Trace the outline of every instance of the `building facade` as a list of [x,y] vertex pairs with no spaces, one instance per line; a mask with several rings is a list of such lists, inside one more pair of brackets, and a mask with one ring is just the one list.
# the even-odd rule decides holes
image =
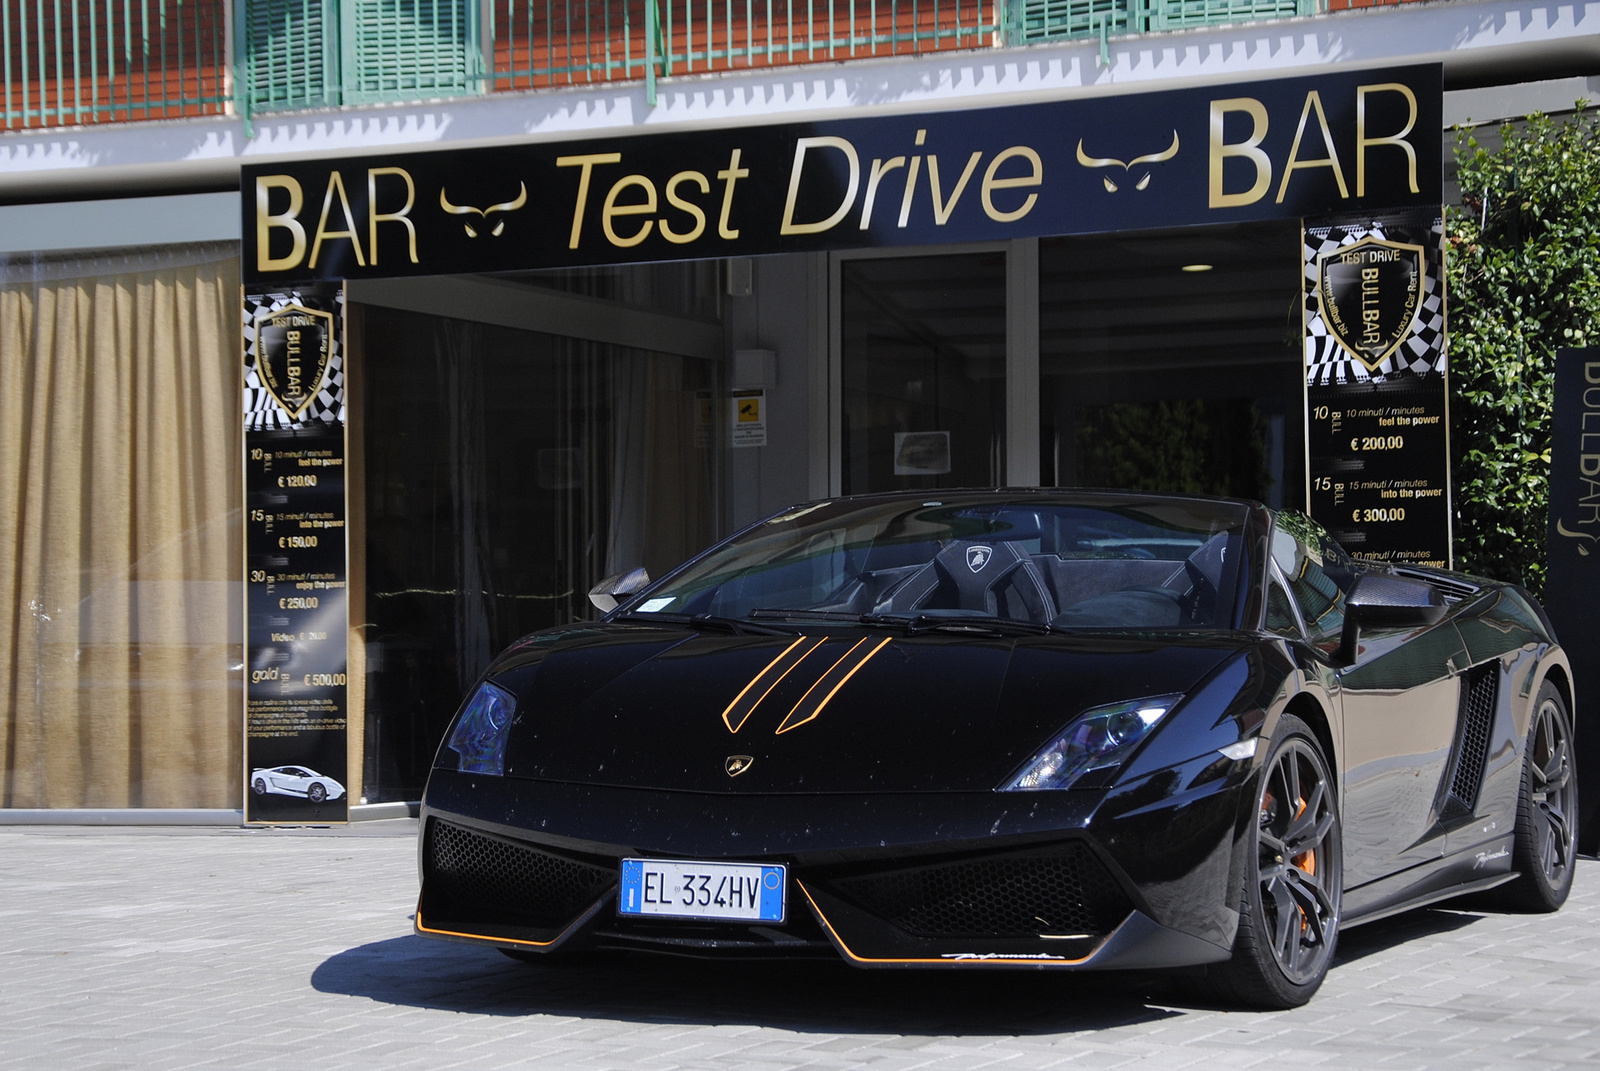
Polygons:
[[[1143,486],[1237,495],[1319,513],[1316,306],[1307,265],[1366,236],[1417,249],[1414,355],[1374,352],[1360,383],[1411,370],[1444,393],[1448,346],[1436,209],[1451,200],[1446,127],[1567,111],[1600,88],[1600,3],[1434,2],[1369,7],[1309,0],[1105,0],[706,9],[653,0],[546,7],[517,0],[146,0],[69,19],[0,0],[4,130],[0,134],[0,804],[12,816],[81,809],[205,812],[236,821],[266,766],[317,765],[282,742],[338,737],[316,770],[347,792],[335,817],[386,814],[416,798],[457,701],[495,650],[527,631],[593,615],[586,593],[599,579],[640,566],[656,576],[701,546],[777,509],[827,495],[952,486]],[[268,349],[296,362],[305,326],[323,342],[310,384],[275,384]],[[320,681],[316,703],[285,700],[288,674]],[[1053,203],[1045,182],[1066,168],[1085,186]],[[311,426],[338,439],[328,451],[293,433]]]

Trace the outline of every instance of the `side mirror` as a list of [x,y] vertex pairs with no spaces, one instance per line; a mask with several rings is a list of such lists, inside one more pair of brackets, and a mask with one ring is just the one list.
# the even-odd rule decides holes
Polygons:
[[1357,655],[1359,634],[1364,631],[1423,628],[1435,624],[1443,618],[1448,606],[1438,589],[1426,583],[1380,573],[1369,573],[1359,577],[1346,600],[1339,658],[1343,665],[1353,664]]
[[625,598],[640,591],[650,583],[650,577],[644,568],[638,567],[631,570],[606,577],[587,592],[591,603],[603,613],[609,613]]

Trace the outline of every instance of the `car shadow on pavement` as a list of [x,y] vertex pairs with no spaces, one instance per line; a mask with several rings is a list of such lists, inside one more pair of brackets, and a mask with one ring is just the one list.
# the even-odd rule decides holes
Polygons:
[[[433,941],[409,935],[358,946],[331,956],[316,968],[310,981],[317,991],[363,997],[394,1005],[505,1016],[543,1014],[641,1022],[760,1025],[809,1032],[886,1032],[909,1035],[1024,1035],[1098,1030],[1154,1022],[1199,1010],[1227,1010],[1175,976],[1151,972],[1059,973],[1024,971],[862,971],[831,962],[715,962],[618,954],[530,963],[514,961],[486,947]],[[1342,933],[1334,970],[1404,943],[1467,928],[1484,916],[1463,910],[1417,909]]]
[[1357,961],[1400,944],[1430,936],[1446,934],[1468,927],[1482,919],[1485,915],[1468,910],[1441,908],[1419,908],[1347,930],[1340,929],[1336,951],[1335,967]]
[[1039,972],[929,972],[863,971],[827,962],[736,963],[624,956],[541,963],[515,962],[490,949],[405,936],[366,944],[334,955],[315,968],[310,982],[317,991],[364,997],[389,1004],[492,1015],[542,1014],[640,1022],[759,1025],[809,1032],[887,1032],[912,1035],[1024,1035],[1100,1029],[1154,1022],[1184,1013],[1149,1003],[1164,988],[1160,978],[1119,974],[1047,974]]

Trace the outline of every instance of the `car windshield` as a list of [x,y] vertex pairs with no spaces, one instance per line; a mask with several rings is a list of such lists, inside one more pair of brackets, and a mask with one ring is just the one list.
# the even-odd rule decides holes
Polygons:
[[901,497],[837,501],[796,508],[748,530],[650,588],[624,609],[627,616],[656,615],[742,621],[823,620],[1025,623],[1039,628],[1216,628],[1233,626],[1248,506],[1238,502],[1126,495],[936,497],[924,500]]

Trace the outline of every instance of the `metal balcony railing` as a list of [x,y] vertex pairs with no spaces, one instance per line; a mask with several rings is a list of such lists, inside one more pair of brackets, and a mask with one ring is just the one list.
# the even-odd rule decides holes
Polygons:
[[223,113],[228,109],[227,0],[0,0],[0,56],[4,56],[0,92],[1,130],[145,119],[166,119]]
[[1297,14],[1387,0],[0,0],[1,131],[118,121],[264,112],[643,79],[652,102],[658,77],[1097,37],[1104,53],[1110,36]]
[[586,3],[557,0],[496,0],[492,5],[493,62],[489,74],[490,89],[519,89],[643,78],[653,87],[654,77],[990,46],[1003,41],[1008,0],[620,0]]

